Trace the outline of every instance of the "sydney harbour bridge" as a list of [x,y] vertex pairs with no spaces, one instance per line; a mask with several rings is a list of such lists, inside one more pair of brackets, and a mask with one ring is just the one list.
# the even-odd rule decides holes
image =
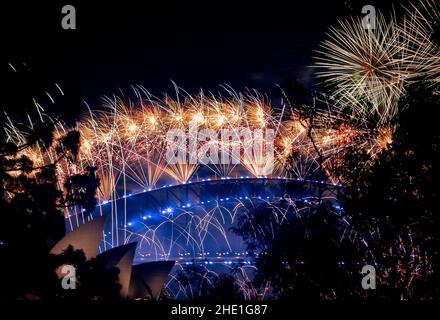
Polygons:
[[336,209],[341,209],[337,199],[342,187],[320,181],[310,181],[282,177],[268,178],[257,178],[241,176],[236,178],[226,177],[215,179],[206,179],[175,185],[167,184],[155,189],[146,190],[136,193],[129,193],[116,200],[101,203],[93,213],[93,217],[107,216],[107,220],[100,251],[104,251],[131,242],[138,242],[138,248],[135,257],[135,262],[166,260],[176,260],[178,264],[189,264],[198,262],[210,265],[217,264],[252,263],[248,260],[245,242],[230,229],[236,225],[240,216],[247,214],[259,206],[275,208],[279,210],[286,210],[286,205],[282,206],[280,200],[299,211],[320,201],[331,201]]

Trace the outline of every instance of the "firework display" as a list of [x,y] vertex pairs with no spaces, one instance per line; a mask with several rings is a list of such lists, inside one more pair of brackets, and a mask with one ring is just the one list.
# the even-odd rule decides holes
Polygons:
[[[417,279],[422,273],[433,274],[430,258],[423,250],[415,222],[394,231],[387,244],[381,247],[383,237],[379,225],[393,220],[388,210],[383,217],[369,219],[362,208],[350,208],[352,215],[345,215],[349,195],[364,201],[361,186],[347,171],[368,170],[384,155],[390,158],[400,152],[404,159],[412,158],[416,148],[392,149],[400,140],[396,138],[405,95],[413,83],[424,82],[437,85],[440,78],[440,48],[437,40],[440,22],[440,10],[436,2],[428,0],[421,6],[407,6],[403,20],[377,13],[374,28],[366,28],[361,17],[352,17],[329,29],[317,52],[313,66],[327,91],[313,93],[306,102],[294,104],[280,88],[282,99],[275,100],[255,89],[238,91],[227,85],[221,86],[218,92],[197,91],[190,93],[173,83],[174,93],[157,96],[141,85],[133,85],[129,91],[103,97],[101,104],[91,105],[84,103],[80,117],[72,125],[52,116],[34,99],[34,110],[18,122],[5,111],[5,142],[15,146],[17,152],[5,152],[4,162],[22,165],[5,171],[8,177],[38,180],[43,168],[50,166],[57,192],[67,199],[69,194],[69,178],[89,172],[99,184],[92,196],[94,204],[56,204],[64,215],[66,231],[70,232],[99,217],[104,217],[100,253],[135,242],[134,265],[157,261],[173,261],[173,269],[165,286],[169,298],[192,299],[197,296],[194,285],[186,278],[190,272],[211,285],[225,273],[231,274],[242,298],[248,300],[266,299],[274,287],[268,282],[256,285],[253,278],[261,255],[269,254],[268,247],[250,252],[249,239],[275,240],[282,226],[284,232],[297,223],[304,239],[311,237],[317,213],[327,217],[317,227],[338,250],[341,243],[350,243],[347,255],[361,252],[361,258],[337,261],[334,271],[352,275],[361,262],[370,263],[385,270],[379,278],[386,282],[397,273],[403,278]],[[294,261],[286,262],[281,258],[283,266],[300,274],[308,253],[288,246]],[[34,129],[48,123],[54,126],[49,144],[42,139],[29,143]],[[415,187],[417,179],[408,173],[415,168],[411,167],[399,175],[408,175],[411,187],[400,192],[416,198],[423,193]],[[79,140],[76,152],[65,151],[62,139],[74,132]],[[249,237],[237,231],[244,218],[248,218]],[[4,188],[5,203],[17,196],[15,190]],[[389,210],[398,197],[390,196],[382,205]],[[427,161],[421,168],[428,176],[434,166]],[[319,294],[326,299],[336,299],[336,291]],[[259,212],[267,213],[264,222],[252,219]],[[390,256],[398,263],[397,269],[389,265]],[[384,173],[396,168],[385,165]],[[324,230],[330,225],[335,229],[330,232]],[[46,91],[52,104],[56,100]],[[389,187],[391,195],[398,187]],[[32,162],[28,169],[23,163]]]

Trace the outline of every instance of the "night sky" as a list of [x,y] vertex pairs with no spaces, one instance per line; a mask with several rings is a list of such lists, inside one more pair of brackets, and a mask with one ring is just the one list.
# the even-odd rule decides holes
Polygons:
[[[313,78],[312,57],[328,26],[335,23],[337,18],[345,17],[350,14],[361,14],[362,5],[373,4],[378,9],[390,9],[389,1],[309,1],[293,1],[240,2],[208,1],[193,3],[182,1],[166,2],[140,1],[143,5],[130,1],[94,1],[93,5],[85,1],[79,1],[28,5],[22,2],[1,6],[1,29],[2,49],[6,59],[2,64],[2,77],[8,84],[3,90],[28,100],[22,102],[19,97],[4,100],[2,108],[11,109],[13,104],[29,104],[29,96],[45,90],[56,82],[68,93],[93,105],[99,103],[101,96],[116,93],[119,87],[126,93],[131,85],[140,84],[156,94],[174,91],[170,79],[190,92],[203,88],[208,91],[219,91],[219,84],[228,84],[239,90],[248,87],[271,93],[277,84],[283,85],[295,78],[308,89],[312,89],[317,80]],[[32,71],[31,93],[21,95],[10,69],[9,62],[19,69],[25,62],[26,66],[20,69]],[[62,18],[61,9],[64,4],[74,4],[77,12],[77,30],[63,30],[60,23]]]

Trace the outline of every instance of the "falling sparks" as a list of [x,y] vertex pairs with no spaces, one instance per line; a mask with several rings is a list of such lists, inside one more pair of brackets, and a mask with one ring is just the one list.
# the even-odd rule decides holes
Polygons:
[[[162,99],[154,99],[150,96],[126,103],[117,97],[104,98],[104,107],[94,111],[90,110],[75,127],[81,134],[81,146],[77,164],[62,162],[58,164],[61,185],[65,176],[73,172],[80,172],[88,166],[96,167],[101,184],[98,194],[101,202],[125,195],[134,190],[156,188],[159,184],[168,183],[180,184],[186,183],[195,175],[211,175],[215,177],[250,175],[256,177],[265,176],[273,168],[272,176],[285,176],[304,179],[321,167],[331,162],[336,158],[341,159],[344,150],[356,145],[370,153],[372,158],[391,143],[392,130],[385,126],[372,126],[368,129],[364,124],[364,117],[349,114],[346,107],[326,98],[320,100],[322,106],[316,108],[313,122],[303,117],[295,110],[284,107],[279,109],[272,106],[266,97],[256,92],[243,94],[228,89],[225,96],[205,95],[202,91],[194,96],[184,94],[173,100],[169,95]],[[274,131],[274,157],[264,157],[259,152],[241,153],[237,163],[200,165],[189,161],[173,164],[167,162],[166,156],[167,142],[167,132],[172,129],[184,129],[191,133],[194,128],[218,130],[228,129],[234,135],[240,135],[243,129],[253,132],[257,129],[269,128]],[[47,149],[36,147],[23,152],[37,164],[43,164],[55,159],[55,147]],[[10,121],[5,129],[10,140],[18,144],[26,140],[25,135]],[[219,149],[232,156],[230,151],[236,143],[242,145],[250,142],[242,140],[238,141],[219,140]],[[58,122],[56,129],[59,136],[71,129]],[[258,142],[259,136],[255,134],[251,142]]]

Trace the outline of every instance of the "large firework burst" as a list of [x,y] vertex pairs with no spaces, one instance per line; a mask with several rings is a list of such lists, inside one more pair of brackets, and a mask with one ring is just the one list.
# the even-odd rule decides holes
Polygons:
[[388,19],[378,12],[376,19],[376,29],[365,29],[361,17],[354,17],[344,21],[339,21],[338,27],[331,27],[327,39],[322,42],[315,66],[319,69],[318,76],[324,78],[324,82],[331,86],[335,97],[341,100],[343,104],[350,104],[354,112],[367,116],[379,116],[378,124],[389,122],[397,112],[397,101],[405,89],[405,85],[411,81],[427,75],[433,78],[438,77],[438,46],[436,51],[432,39],[433,28],[432,21],[434,15],[439,15],[436,7],[433,3],[429,8],[437,12],[429,16],[414,8],[400,25],[393,15]]
[[[403,63],[402,50],[403,45],[393,20],[388,23],[382,15],[378,15],[375,29],[364,29],[361,17],[339,22],[339,27],[331,27],[328,35],[328,39],[322,42],[320,54],[317,58],[316,66],[323,70],[318,72],[318,76],[324,77],[326,82],[334,85],[335,96],[348,98],[358,102],[364,99],[370,102],[373,110],[386,119],[393,115],[395,111],[392,107],[402,92],[404,82],[412,75]],[[364,112],[363,108],[355,111]]]

